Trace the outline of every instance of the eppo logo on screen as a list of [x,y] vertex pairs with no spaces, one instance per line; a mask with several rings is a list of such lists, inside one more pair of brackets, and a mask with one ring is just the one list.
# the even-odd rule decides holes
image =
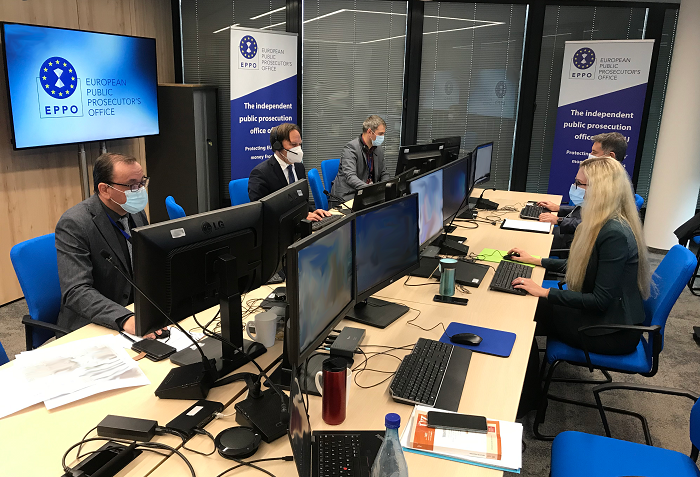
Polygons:
[[570,79],[586,79],[591,80],[595,78],[595,68],[591,69],[595,65],[596,57],[595,53],[590,47],[584,47],[577,50],[572,57],[572,63],[569,76]]
[[38,92],[38,96],[41,118],[79,117],[83,115],[79,80],[76,70],[67,59],[57,56],[46,59],[39,69],[39,75],[36,79],[37,85],[44,93]]
[[239,69],[251,69],[258,70],[258,63],[255,59],[258,51],[258,46],[256,41],[251,35],[245,35],[241,40],[239,46]]

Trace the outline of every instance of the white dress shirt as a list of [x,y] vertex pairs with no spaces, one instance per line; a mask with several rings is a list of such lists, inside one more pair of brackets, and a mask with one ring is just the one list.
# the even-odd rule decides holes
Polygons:
[[[281,159],[277,152],[276,151],[274,155],[282,170],[284,176],[287,181],[288,185],[290,183],[288,175],[288,170],[289,164],[288,164]],[[295,181],[298,181],[299,179],[297,175],[296,170],[293,164],[292,165],[292,171]]]

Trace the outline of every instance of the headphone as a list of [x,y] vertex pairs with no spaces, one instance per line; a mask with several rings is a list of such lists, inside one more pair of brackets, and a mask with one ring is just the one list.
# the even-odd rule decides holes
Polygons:
[[284,148],[281,142],[278,138],[278,128],[277,126],[272,129],[271,134],[271,139],[272,147],[273,151],[281,151],[279,150],[285,149]]

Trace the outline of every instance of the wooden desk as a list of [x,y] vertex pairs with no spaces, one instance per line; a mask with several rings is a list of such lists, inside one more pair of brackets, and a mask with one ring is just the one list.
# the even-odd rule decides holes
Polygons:
[[[470,301],[466,307],[432,302],[438,287],[405,287],[403,279],[382,290],[375,296],[408,304],[412,310],[383,331],[345,320],[337,327],[350,326],[363,328],[368,331],[362,347],[366,352],[378,350],[370,345],[402,346],[414,344],[419,337],[439,339],[444,330],[439,326],[431,331],[424,331],[407,323],[416,318],[414,323],[424,328],[430,328],[441,322],[446,326],[453,321],[514,332],[517,338],[510,356],[505,358],[473,353],[458,411],[512,421],[516,414],[535,327],[533,319],[537,301],[536,297],[512,295],[488,290],[488,283],[493,275],[492,270],[479,288],[470,288],[471,294],[465,295]],[[321,419],[321,398],[311,396],[309,413],[312,429],[383,429],[385,413],[396,412],[402,417],[401,433],[414,407],[394,402],[388,392],[389,380],[375,387],[365,390],[355,384],[351,387],[347,418],[340,426],[329,426]],[[552,235],[502,230],[496,226],[480,223],[477,230],[458,229],[454,234],[468,237],[470,251],[478,252],[484,247],[502,249],[518,246],[538,255],[546,256],[551,246]],[[411,475],[451,475],[490,476],[503,475],[499,471],[408,453],[406,457]],[[207,475],[215,475],[235,465],[234,461],[225,460],[216,454],[206,457],[185,452],[196,469],[206,469]],[[504,206],[531,200],[560,200],[559,196],[497,191],[487,191],[484,195]],[[255,455],[254,459],[292,455],[287,437],[263,445]],[[154,477],[185,475],[187,468],[179,458],[170,457],[150,475]],[[297,476],[294,462],[275,461],[258,464],[278,476]],[[398,367],[398,360],[387,355],[369,359],[369,368],[392,371]],[[238,425],[233,417],[209,423],[207,430],[215,436],[224,429]],[[365,372],[356,379],[360,385],[368,386],[387,378],[385,374]],[[230,474],[249,476],[262,475],[259,471],[248,468],[240,468]],[[211,443],[201,438],[193,448],[203,451],[211,450]],[[536,267],[533,277],[536,281],[542,279],[544,270]],[[396,351],[391,353],[401,358],[409,351]],[[504,217],[517,218],[519,212],[506,213]],[[408,283],[419,283],[427,281],[416,277]],[[225,413],[233,413],[231,405]],[[356,357],[356,364],[363,360]]]
[[[0,420],[0,476],[59,476],[63,474],[61,459],[64,453],[71,445],[80,441],[84,435],[108,414],[156,420],[160,425],[164,425],[192,405],[195,401],[159,399],[153,393],[166,375],[174,366],[168,359],[157,363],[143,358],[138,364],[150,381],[151,385],[109,391],[48,411],[42,403],[33,406]],[[119,476],[143,476],[148,474],[166,458],[150,452],[145,452],[120,472]],[[117,333],[112,330],[94,324],[90,324],[45,346],[54,346],[76,340]],[[206,399],[222,402],[227,406],[245,391],[245,382],[236,382],[228,385],[212,389]],[[256,359],[262,367],[268,367],[283,350],[279,341],[276,347]],[[155,436],[152,442],[159,442],[178,448],[182,441],[174,436]],[[215,316],[218,306],[197,315],[201,322],[207,322]],[[269,293],[270,288],[265,286],[246,295],[246,299],[262,297]],[[196,327],[193,318],[182,321],[184,329]],[[246,364],[240,371],[258,372],[252,364]],[[95,449],[106,442],[98,442],[96,446],[85,445],[84,450]],[[75,450],[67,460],[68,465],[74,465]],[[94,431],[89,437],[98,437]],[[15,365],[12,361],[4,366]],[[129,350],[133,356],[137,354]]]

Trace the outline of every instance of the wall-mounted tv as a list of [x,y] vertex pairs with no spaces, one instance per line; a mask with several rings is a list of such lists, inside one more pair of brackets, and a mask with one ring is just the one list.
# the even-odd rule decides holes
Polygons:
[[13,138],[13,144],[16,149],[151,135],[158,134],[156,45],[154,39],[9,23],[2,23],[2,41],[10,103]]

